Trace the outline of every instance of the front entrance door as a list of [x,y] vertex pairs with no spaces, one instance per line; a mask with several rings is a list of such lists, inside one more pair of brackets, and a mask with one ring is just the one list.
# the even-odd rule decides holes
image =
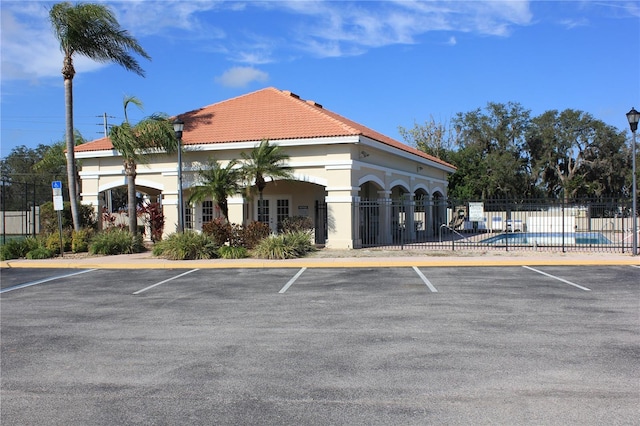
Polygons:
[[276,233],[280,231],[279,226],[283,219],[290,216],[290,201],[288,198],[264,197],[262,203],[258,198],[256,205],[256,216],[258,221],[260,222],[269,224],[272,233]]

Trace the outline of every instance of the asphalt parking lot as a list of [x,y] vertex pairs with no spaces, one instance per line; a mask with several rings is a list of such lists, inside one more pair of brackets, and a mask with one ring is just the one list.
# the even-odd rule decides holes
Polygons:
[[5,425],[111,425],[118,424],[163,425],[270,425],[579,424],[638,425],[640,396],[640,268],[629,266],[564,266],[510,267],[419,268],[181,269],[2,269],[1,274],[1,423]]

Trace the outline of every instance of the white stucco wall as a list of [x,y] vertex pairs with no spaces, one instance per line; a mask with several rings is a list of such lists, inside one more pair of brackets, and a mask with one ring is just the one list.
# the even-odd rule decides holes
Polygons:
[[[360,188],[367,182],[373,182],[381,188],[378,198],[390,198],[394,187],[400,187],[411,194],[420,188],[430,195],[439,190],[444,196],[448,171],[444,167],[433,164],[427,160],[392,148],[375,141],[348,137],[342,141],[333,137],[330,144],[326,140],[308,141],[277,141],[289,156],[289,163],[298,182],[270,182],[263,196],[276,199],[280,196],[287,196],[290,201],[290,216],[306,210],[309,215],[313,215],[316,201],[326,202],[328,214],[328,247],[343,248],[353,248],[357,238],[354,221],[353,203],[361,197]],[[165,223],[165,235],[175,232],[178,221],[177,155],[158,155],[150,158],[149,164],[138,165],[137,186],[150,188],[161,193]],[[81,161],[81,195],[83,204],[92,204],[98,211],[101,192],[125,184],[122,159],[114,153],[103,151],[76,155]],[[188,198],[189,189],[195,182],[197,169],[210,158],[223,162],[241,157],[240,152],[247,152],[260,141],[254,143],[187,146],[183,154],[183,190],[185,202]],[[229,200],[230,220],[238,224],[255,219],[255,199],[248,199],[238,196]]]

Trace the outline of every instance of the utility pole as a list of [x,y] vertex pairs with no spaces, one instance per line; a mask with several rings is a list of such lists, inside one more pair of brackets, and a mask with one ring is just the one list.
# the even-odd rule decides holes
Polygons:
[[108,122],[108,118],[116,118],[113,116],[108,116],[106,112],[101,116],[95,116],[99,118],[102,117],[103,119],[103,123],[99,124],[97,124],[103,126],[104,137],[106,138],[108,135],[108,129],[109,127]]

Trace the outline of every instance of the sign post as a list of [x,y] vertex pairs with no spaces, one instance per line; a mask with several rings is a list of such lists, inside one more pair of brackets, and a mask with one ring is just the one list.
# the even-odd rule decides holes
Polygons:
[[60,243],[60,254],[62,258],[64,255],[64,246],[62,228],[62,212],[64,208],[62,192],[62,181],[53,181],[52,184],[54,210],[57,211],[58,224]]
[[473,223],[473,228],[476,232],[478,228],[478,223],[484,221],[484,204],[481,202],[469,202],[469,221]]

